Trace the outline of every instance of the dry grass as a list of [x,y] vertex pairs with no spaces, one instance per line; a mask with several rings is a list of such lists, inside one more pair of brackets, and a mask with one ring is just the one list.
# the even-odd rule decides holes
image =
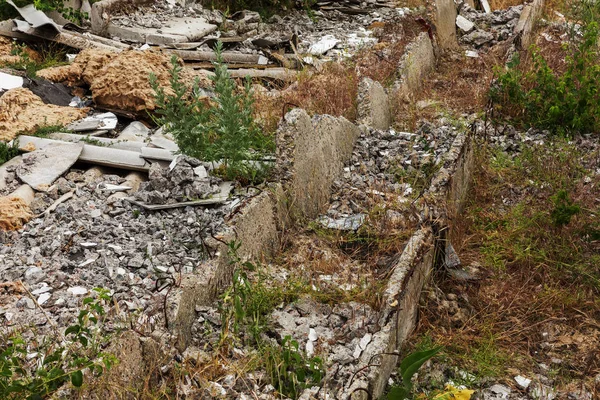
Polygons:
[[399,17],[387,22],[376,22],[371,27],[378,42],[375,46],[361,51],[354,57],[359,76],[365,76],[379,82],[384,86],[390,86],[396,79],[400,62],[405,52],[406,47],[419,33],[423,31],[423,27],[416,21],[416,17],[413,15],[410,17]]
[[[584,166],[597,169],[597,154],[582,153],[565,143],[559,142],[524,153],[515,163],[488,149],[481,150],[476,161],[477,169],[469,206],[462,223],[455,232],[454,245],[464,265],[479,263],[483,264],[484,278],[475,284],[460,282],[441,276],[438,284],[441,295],[452,293],[459,297],[460,311],[441,306],[441,298],[431,298],[421,310],[422,316],[418,330],[420,335],[446,346],[450,362],[480,375],[503,376],[521,374],[532,377],[539,363],[544,363],[554,369],[555,386],[560,388],[576,382],[594,393],[593,377],[600,373],[600,318],[599,314],[600,272],[599,266],[600,236],[599,204],[592,194],[600,184],[598,176],[585,185],[582,181]],[[553,208],[551,197],[560,187],[566,188],[575,202],[581,205],[583,211],[562,229],[551,224],[550,212]],[[563,360],[560,364],[553,363],[553,359]]]
[[491,51],[487,54],[480,54],[480,58],[469,58],[460,53],[446,55],[438,64],[438,68],[423,83],[422,89],[415,93],[413,98],[407,99],[398,97],[392,98],[392,106],[395,122],[400,129],[413,131],[417,128],[418,122],[422,119],[432,119],[441,113],[447,113],[458,116],[483,111],[488,100],[488,89],[494,75],[494,67],[503,63],[502,57]]
[[492,10],[501,10],[509,8],[509,7],[519,5],[524,3],[524,0],[489,0],[489,3]]
[[297,107],[305,109],[309,114],[327,114],[335,116],[343,116],[352,122],[357,118],[357,106],[356,101],[358,90],[358,77],[354,65],[350,62],[344,63],[327,63],[321,72],[317,73],[304,72],[299,74],[298,81],[283,89],[277,94],[258,92],[256,96],[255,108],[257,119],[267,132],[274,132],[280,119],[290,108]]

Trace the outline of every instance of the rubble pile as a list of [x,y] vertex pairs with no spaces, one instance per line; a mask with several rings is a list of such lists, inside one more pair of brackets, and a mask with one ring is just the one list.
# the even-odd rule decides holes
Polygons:
[[463,3],[459,11],[459,16],[457,22],[460,43],[466,45],[476,48],[491,47],[512,37],[523,9],[523,5],[513,6],[504,10],[496,10],[491,13],[487,13],[482,10],[477,10],[472,8],[468,5]]
[[217,194],[221,191],[219,184],[221,180],[208,175],[207,168],[197,160],[189,157],[177,157],[168,168],[164,168],[158,163],[151,165],[149,172],[149,181],[141,184],[140,188],[135,194],[136,198],[148,204],[166,204],[187,201],[197,199],[204,199]]
[[[231,210],[228,204],[210,208],[190,207],[146,213],[122,198],[113,196],[113,191],[125,182],[125,178],[117,174],[103,173],[94,168],[88,171],[73,169],[45,192],[38,192],[31,206],[32,211],[39,215],[63,195],[74,192],[71,199],[57,206],[54,212],[45,214],[33,219],[20,231],[0,232],[0,275],[6,281],[23,281],[36,297],[37,301],[59,326],[66,326],[75,317],[80,306],[81,298],[97,287],[104,287],[114,292],[116,300],[124,310],[142,312],[157,322],[161,319],[161,295],[157,290],[157,283],[168,277],[192,273],[199,264],[214,253],[210,246],[217,246],[211,236],[222,231],[225,217]],[[26,296],[14,298],[0,305],[0,313],[8,326],[32,323],[43,326],[46,318],[36,310],[31,300]]]
[[417,177],[427,181],[428,175],[443,161],[443,157],[449,149],[457,133],[457,129],[446,122],[439,126],[425,121],[415,133],[376,130],[370,129],[362,133],[354,149],[351,161],[344,169],[343,178],[334,182],[334,192],[329,209],[322,219],[325,225],[332,228],[357,229],[364,217],[375,205],[383,202],[400,206],[415,198],[425,187],[415,188]]

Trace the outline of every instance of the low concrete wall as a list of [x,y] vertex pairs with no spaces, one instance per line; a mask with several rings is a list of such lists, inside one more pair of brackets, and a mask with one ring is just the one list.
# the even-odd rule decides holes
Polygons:
[[[348,395],[354,393],[351,398],[363,400],[379,398],[384,392],[391,374],[397,367],[397,363],[403,356],[400,350],[415,326],[421,292],[432,270],[440,265],[452,222],[461,213],[466,201],[474,165],[472,134],[462,133],[457,136],[445,158],[443,167],[436,175],[429,189],[429,194],[434,201],[431,212],[433,216],[429,224],[417,231],[408,242],[393,270],[384,293],[384,306],[379,319],[380,330],[375,335],[361,358],[361,365],[378,365],[369,369],[368,375],[364,378],[356,380],[347,391]],[[363,391],[356,391],[357,388],[366,388],[369,394]]]
[[[223,240],[227,242],[234,240],[241,245],[236,254],[242,259],[259,259],[272,256],[280,242],[279,233],[291,227],[296,223],[315,218],[330,199],[332,182],[342,173],[343,166],[350,157],[359,132],[358,128],[344,118],[338,118],[326,115],[311,118],[304,110],[296,109],[286,115],[278,130],[278,160],[277,169],[281,181],[250,200],[229,222],[230,232]],[[191,328],[196,316],[195,306],[212,303],[222,289],[231,283],[232,269],[227,246],[221,245],[218,256],[199,267],[197,273],[184,277],[179,288],[170,297],[167,313],[172,331],[177,337],[177,347],[182,351],[191,341]]]
[[427,33],[423,32],[411,43],[407,47],[405,55],[402,59],[398,70],[400,77],[394,85],[393,92],[395,97],[405,98],[410,97],[412,93],[420,89],[425,78],[435,69],[436,59],[432,42]]
[[[366,382],[356,382],[350,389],[350,393],[354,392],[352,399],[378,399],[384,392],[391,374],[397,367],[399,356],[384,353],[398,353],[405,341],[414,329],[416,323],[419,300],[422,290],[434,266],[435,254],[435,239],[430,227],[425,227],[414,234],[407,244],[399,260],[393,268],[393,272],[388,282],[384,295],[384,307],[381,313],[379,325],[383,328],[374,335],[373,339],[361,358],[361,362],[366,365],[378,363],[378,367],[370,369]],[[366,387],[371,396],[370,398],[364,391],[355,392],[356,387]]]
[[381,130],[385,130],[389,129],[392,121],[390,103],[389,98],[385,90],[381,84],[369,78],[363,78],[359,85],[358,92],[358,118],[357,123]]
[[544,5],[544,0],[534,0],[531,4],[525,5],[523,9],[519,20],[515,29],[515,34],[521,34],[521,47],[526,50],[532,43],[534,30],[538,21],[540,20]]
[[320,213],[329,200],[332,185],[335,179],[341,175],[345,162],[350,158],[354,145],[360,133],[358,127],[342,117],[337,118],[327,115],[316,116],[311,119],[303,109],[296,109],[288,112],[278,130],[277,138],[278,152],[278,172],[286,194],[285,202],[287,209],[287,215],[294,221],[303,221],[313,219]]

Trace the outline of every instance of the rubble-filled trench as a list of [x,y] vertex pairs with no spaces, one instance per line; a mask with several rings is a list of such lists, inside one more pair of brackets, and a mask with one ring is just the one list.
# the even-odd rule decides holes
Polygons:
[[[1,291],[0,315],[7,330],[21,329],[26,339],[64,329],[75,322],[84,298],[94,295],[94,288],[108,289],[112,302],[107,333],[115,335],[108,348],[124,358],[105,377],[109,388],[91,383],[87,395],[140,398],[148,383],[145,378],[129,383],[127,369],[152,376],[154,387],[168,387],[182,398],[246,398],[356,399],[383,395],[397,364],[402,346],[414,325],[420,291],[434,267],[449,263],[452,255],[446,244],[445,228],[460,211],[469,182],[473,145],[468,122],[442,115],[434,121],[421,121],[415,132],[402,132],[391,125],[404,117],[391,115],[394,98],[409,98],[434,67],[438,54],[461,44],[470,58],[488,47],[512,41],[524,5],[490,13],[461,4],[457,12],[474,26],[443,12],[446,1],[414,11],[376,0],[360,6],[329,1],[318,5],[315,16],[296,10],[263,23],[258,13],[246,11],[229,16],[196,4],[184,8],[170,1],[118,7],[106,0],[91,6],[91,36],[60,28],[56,41],[72,46],[76,38],[97,49],[83,50],[71,64],[45,69],[37,75],[74,90],[69,102],[59,105],[67,119],[52,123],[34,116],[22,122],[16,114],[0,112],[0,138],[16,139],[20,154],[0,167],[0,228],[0,263]],[[178,154],[178,145],[167,129],[151,125],[143,112],[157,107],[146,76],[152,71],[167,88],[170,55],[181,56],[185,83],[199,77],[201,95],[210,98],[214,41],[222,39],[233,76],[236,69],[254,68],[253,76],[270,88],[300,63],[319,72],[325,62],[346,59],[365,47],[378,51],[372,27],[397,18],[418,18],[424,32],[409,39],[390,87],[360,76],[356,121],[325,115],[310,116],[299,107],[285,114],[279,124],[274,178],[256,188],[217,177],[211,164]],[[268,322],[258,338],[231,326],[231,298],[246,280],[267,294],[283,288],[265,318]],[[260,359],[266,357],[265,348],[281,348],[292,340],[297,342],[291,353],[322,362],[309,373],[322,373],[323,378],[286,392]],[[43,91],[23,78],[24,88],[1,87],[0,103],[19,90],[47,102]],[[23,12],[29,27],[18,26],[11,36],[39,35]],[[161,356],[148,357],[147,342],[159,343]],[[76,389],[64,387],[63,396],[77,396]],[[34,135],[36,129],[50,126],[50,134]],[[254,270],[243,266],[245,260],[254,260]],[[62,133],[52,125],[67,125]]]

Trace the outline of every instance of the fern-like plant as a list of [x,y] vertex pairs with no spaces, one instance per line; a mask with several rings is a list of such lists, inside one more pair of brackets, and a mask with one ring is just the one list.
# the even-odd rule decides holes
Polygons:
[[199,96],[200,90],[199,83],[196,78],[190,90],[181,79],[182,68],[175,56],[171,59],[172,67],[170,74],[170,93],[160,86],[155,75],[150,75],[150,83],[154,90],[157,107],[157,115],[154,119],[159,124],[165,126],[167,132],[173,134],[182,153],[203,161],[222,163],[221,171],[226,178],[235,178],[255,181],[261,178],[256,169],[262,170],[263,166],[248,161],[261,160],[265,155],[274,152],[274,143],[273,138],[263,134],[253,118],[253,107],[254,101],[249,80],[247,79],[243,90],[239,90],[237,84],[230,76],[222,56],[222,43],[218,42],[216,49],[215,75],[211,78],[214,84],[214,97],[207,100]]

